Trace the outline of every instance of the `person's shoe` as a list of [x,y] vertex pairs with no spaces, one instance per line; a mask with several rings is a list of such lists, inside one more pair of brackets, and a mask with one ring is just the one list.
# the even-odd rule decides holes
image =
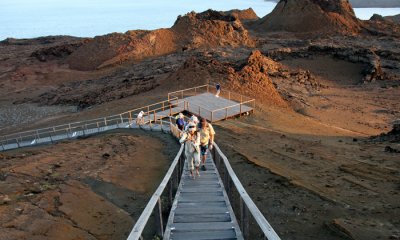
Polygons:
[[202,171],[206,171],[206,169],[205,165],[202,165],[201,168]]

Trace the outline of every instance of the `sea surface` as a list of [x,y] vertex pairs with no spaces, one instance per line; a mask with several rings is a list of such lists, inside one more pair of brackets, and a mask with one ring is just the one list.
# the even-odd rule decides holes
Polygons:
[[[113,32],[126,32],[127,30],[142,29],[150,30],[160,28],[167,28],[172,26],[178,15],[183,15],[191,11],[199,12],[211,9],[223,11],[234,9],[245,9],[251,7],[255,11],[258,16],[262,17],[272,11],[276,4],[262,0],[169,0],[148,0],[144,1],[128,0],[0,0],[0,40],[10,37],[15,38],[32,38],[51,35],[69,35],[83,37],[92,37],[97,35],[101,35]],[[366,8],[364,9],[355,9],[357,16],[362,19],[368,19],[375,13],[386,16],[391,15],[400,14],[400,8],[388,8],[384,9],[374,8]]]

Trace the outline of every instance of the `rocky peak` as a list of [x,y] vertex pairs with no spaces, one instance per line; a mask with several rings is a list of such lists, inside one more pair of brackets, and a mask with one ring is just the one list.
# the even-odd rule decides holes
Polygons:
[[351,5],[348,0],[281,0],[272,12],[259,21],[259,26],[268,31],[308,32],[315,32],[357,34],[361,28],[361,24],[355,15]]

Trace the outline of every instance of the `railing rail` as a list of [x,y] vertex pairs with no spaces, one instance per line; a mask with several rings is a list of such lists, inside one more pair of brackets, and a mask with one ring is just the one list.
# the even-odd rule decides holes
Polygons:
[[[257,239],[280,240],[280,238],[266,219],[252,200],[242,185],[231,166],[227,157],[223,154],[221,150],[216,143],[212,151],[214,161],[217,167],[232,206],[238,219],[242,233],[245,239]],[[256,235],[256,233],[250,232],[250,215],[255,220],[256,224],[262,232],[262,238],[260,235]],[[237,198],[234,197],[232,186],[234,187],[240,197]]]
[[[165,176],[146,206],[133,228],[129,235],[127,239],[130,240],[134,240],[143,239],[143,235],[144,231],[148,224],[151,216],[154,215],[155,221],[156,232],[158,236],[162,237],[164,233],[164,226],[165,228],[164,220],[168,215],[164,216],[162,209],[166,207],[162,205],[167,203],[167,208],[170,209],[173,203],[174,197],[178,188],[179,184],[183,171],[184,162],[185,160],[183,154],[184,145],[181,145],[180,149],[178,153],[172,163]],[[170,123],[171,134],[177,138],[179,138],[180,131],[174,124]],[[167,201],[163,201],[163,196],[167,197]],[[154,236],[151,232],[149,236]]]
[[[84,135],[88,129],[98,129],[103,127],[107,127],[111,125],[117,125],[123,123],[127,123],[131,124],[136,118],[140,111],[144,112],[144,117],[148,116],[148,123],[152,124],[165,117],[168,115],[158,115],[158,118],[155,113],[161,110],[171,110],[177,102],[171,103],[179,99],[174,97],[169,100],[167,100],[141,107],[118,114],[82,121],[78,121],[54,126],[50,127],[42,128],[4,135],[0,137],[0,149],[5,150],[5,145],[10,144],[17,144],[19,147],[21,142],[27,141],[36,142],[43,138],[50,138],[52,142],[55,135],[66,135],[70,138],[76,137],[73,134],[78,131],[83,131]],[[149,117],[153,114],[152,118]]]

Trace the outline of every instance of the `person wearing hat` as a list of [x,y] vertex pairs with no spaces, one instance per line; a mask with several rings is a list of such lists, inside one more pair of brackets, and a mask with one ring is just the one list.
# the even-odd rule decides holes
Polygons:
[[214,141],[215,132],[211,124],[207,122],[207,118],[202,118],[199,130],[200,136],[200,143],[201,159],[202,163],[201,170],[206,171],[205,162],[207,154],[208,149],[212,150]]
[[176,124],[179,129],[179,130],[183,131],[184,129],[185,124],[186,124],[184,119],[184,115],[181,113],[180,112],[176,118]]
[[[188,122],[189,123],[187,124],[192,123],[196,126],[196,129],[199,122],[198,118],[196,117],[198,116],[192,115]],[[185,128],[186,131],[188,127],[188,124]]]
[[[196,131],[196,126],[194,123],[190,122],[187,126],[187,130],[184,131],[181,138],[180,139],[180,143],[185,144],[185,156],[192,178],[195,179],[195,175],[200,176],[199,172],[200,160],[200,151],[199,147],[200,143],[200,136],[199,132]],[[195,169],[195,174],[194,172]]]

